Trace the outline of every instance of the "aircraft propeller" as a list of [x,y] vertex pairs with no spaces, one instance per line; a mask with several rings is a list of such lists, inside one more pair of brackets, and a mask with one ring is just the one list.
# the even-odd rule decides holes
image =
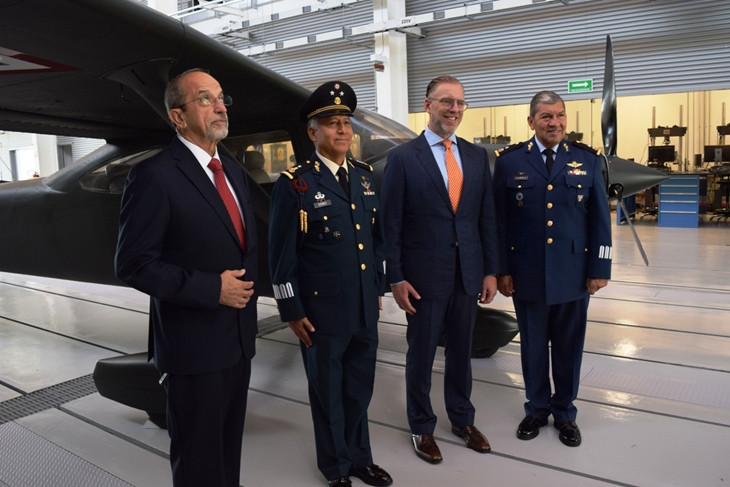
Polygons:
[[666,174],[649,167],[627,160],[620,158],[616,155],[617,132],[616,92],[611,37],[607,34],[603,94],[601,109],[601,121],[604,151],[604,173],[609,199],[616,198],[631,230],[644,262],[648,267],[648,259],[627,211],[623,198],[637,193],[658,184],[668,178]]

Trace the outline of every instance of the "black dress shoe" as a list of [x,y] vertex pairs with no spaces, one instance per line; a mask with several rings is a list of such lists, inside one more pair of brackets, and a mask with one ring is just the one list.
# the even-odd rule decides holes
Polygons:
[[435,464],[441,462],[443,458],[432,434],[424,434],[420,435],[412,435],[412,440],[415,451],[418,456],[427,462]]
[[377,465],[374,464],[359,468],[351,468],[350,475],[358,478],[368,485],[382,487],[390,486],[393,482],[391,476],[383,469]]
[[332,487],[349,487],[352,485],[351,481],[348,476],[344,476],[337,479],[331,480],[328,481],[329,486]]
[[576,447],[580,445],[582,440],[580,431],[576,423],[571,421],[572,422],[566,422],[559,425],[555,423],[555,427],[559,430],[559,439],[564,445],[572,447]]
[[469,425],[462,428],[459,428],[452,426],[452,432],[458,436],[465,440],[467,447],[480,453],[486,453],[492,450],[486,437],[473,425]]
[[547,425],[547,419],[543,419],[541,420],[534,417],[527,415],[521,422],[518,427],[517,432],[517,437],[522,440],[529,440],[534,438],[538,436],[540,427]]

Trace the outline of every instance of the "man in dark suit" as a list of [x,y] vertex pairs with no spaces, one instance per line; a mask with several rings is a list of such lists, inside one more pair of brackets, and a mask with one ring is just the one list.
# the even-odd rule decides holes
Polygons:
[[[586,325],[589,296],[607,284],[610,277],[612,250],[609,208],[602,171],[602,160],[595,150],[583,144],[568,141],[565,137],[567,118],[563,100],[555,92],[543,91],[535,95],[530,104],[529,125],[536,137],[501,150],[496,160],[494,181],[500,228],[501,269],[499,279],[499,292],[513,298],[520,334],[521,358],[526,391],[525,417],[517,428],[517,438],[528,440],[537,436],[551,414],[561,442],[568,446],[580,446],[581,434],[575,421],[577,412],[573,402],[577,396]],[[549,374],[551,361],[554,390],[552,394]]]
[[121,205],[119,237],[116,258],[116,273],[122,281],[150,296],[150,354],[154,359],[167,393],[167,424],[171,439],[170,457],[174,486],[239,486],[242,439],[248,385],[257,329],[256,297],[253,286],[256,276],[256,227],[246,179],[242,169],[233,161],[218,154],[217,145],[228,133],[227,107],[231,102],[216,80],[205,72],[195,69],[183,73],[169,82],[165,94],[165,103],[177,133],[171,144],[158,154],[134,167],[129,174]]
[[370,445],[367,412],[373,390],[378,339],[377,324],[385,287],[383,264],[385,257],[382,225],[372,168],[368,165],[346,157],[353,135],[350,118],[356,107],[356,94],[346,83],[332,80],[314,91],[301,110],[302,118],[308,122],[308,134],[316,149],[309,160],[282,173],[273,190],[270,216],[269,253],[272,282],[282,321],[286,321],[299,339],[309,387],[310,404],[314,428],[318,467],[331,486],[342,487],[351,485],[350,476],[358,477],[369,485],[386,486],[392,483],[390,475],[373,462]]
[[469,448],[484,453],[490,451],[489,442],[474,424],[475,409],[470,400],[472,380],[470,360],[473,328],[477,310],[477,302],[490,303],[496,294],[497,242],[492,183],[486,151],[454,135],[466,108],[463,85],[454,77],[443,76],[432,80],[427,89],[423,108],[429,115],[428,127],[419,137],[390,151],[385,170],[382,189],[387,248],[386,269],[396,303],[406,312],[408,350],[406,360],[407,411],[413,445],[417,455],[428,462],[439,463],[443,458],[433,436],[436,420],[430,401],[432,367],[438,342],[443,337],[446,350],[444,389],[446,407],[453,433],[463,438]]

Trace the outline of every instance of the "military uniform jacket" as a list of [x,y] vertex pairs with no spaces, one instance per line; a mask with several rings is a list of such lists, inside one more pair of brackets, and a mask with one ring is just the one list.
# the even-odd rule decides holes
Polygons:
[[379,314],[378,297],[383,295],[385,290],[384,266],[385,254],[383,230],[375,181],[371,166],[352,160],[347,161],[350,193],[348,197],[333,174],[317,157],[315,152],[310,160],[283,173],[276,183],[272,195],[269,237],[269,261],[274,293],[282,321],[287,322],[307,317],[318,333],[337,333],[352,332],[362,326],[376,326]]
[[501,261],[500,274],[509,274],[513,276],[516,297],[528,301],[552,304],[574,301],[585,295],[587,278],[610,278],[612,249],[609,206],[602,171],[602,158],[589,146],[564,140],[560,144],[549,176],[542,155],[533,139],[499,150],[495,165],[494,182],[499,225]]

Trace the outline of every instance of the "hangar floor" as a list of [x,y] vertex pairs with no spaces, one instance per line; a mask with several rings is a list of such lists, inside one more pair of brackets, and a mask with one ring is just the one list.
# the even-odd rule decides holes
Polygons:
[[[409,445],[404,402],[405,319],[389,297],[381,317],[376,386],[369,417],[375,461],[390,472],[399,486],[518,486],[538,483],[543,486],[718,486],[730,483],[727,443],[730,438],[730,229],[727,224],[703,225],[697,230],[659,227],[653,222],[636,222],[651,264],[644,268],[628,226],[614,226],[614,280],[592,300],[578,406],[584,445],[576,449],[562,446],[553,427],[544,428],[538,438],[527,442],[515,438],[515,429],[522,417],[523,389],[519,359],[519,337],[490,358],[473,360],[477,425],[487,434],[494,451],[486,456],[471,452],[450,432],[442,398],[442,356],[434,367],[433,403],[441,420],[435,432],[445,458],[441,465],[430,465],[416,458]],[[140,412],[107,400],[96,393],[89,377],[97,359],[146,349],[146,297],[132,290],[0,273],[0,487],[88,487],[121,486],[162,487],[171,485],[167,454],[169,441],[166,431],[158,429]],[[258,339],[246,421],[241,481],[243,486],[325,486],[316,468],[305,380],[294,336],[285,328]],[[261,319],[277,313],[271,299],[259,303]],[[500,296],[492,306],[512,312],[511,302]]]

